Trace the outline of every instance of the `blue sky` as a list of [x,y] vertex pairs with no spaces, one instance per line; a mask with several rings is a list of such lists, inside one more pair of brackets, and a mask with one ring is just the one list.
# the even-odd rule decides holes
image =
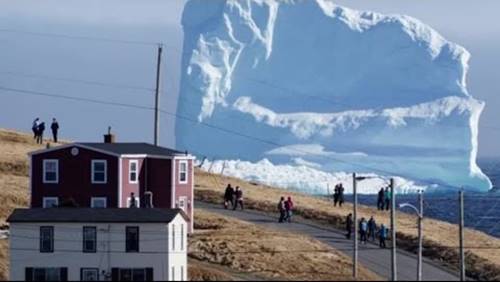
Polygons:
[[[0,0],[0,87],[31,90],[47,93],[125,103],[149,107],[153,106],[153,92],[155,77],[156,42],[166,42],[165,55],[164,93],[162,97],[161,107],[170,113],[175,111],[178,85],[182,38],[180,21],[184,0],[151,0],[143,1],[121,0]],[[500,57],[497,53],[500,48],[500,26],[494,22],[500,6],[500,1],[494,0],[469,1],[447,0],[338,0],[337,3],[353,8],[388,13],[406,14],[418,18],[435,28],[448,39],[464,46],[472,53],[468,82],[470,94],[488,103],[481,119],[480,138],[480,156],[500,156],[500,149],[497,144],[500,139],[500,126],[496,127],[500,114],[496,109],[500,108],[500,86],[495,82],[500,73]],[[153,131],[153,111],[71,101],[11,92],[0,90],[0,127],[29,131],[33,117],[38,116],[47,122],[54,116],[60,120],[63,136],[70,139],[94,141],[100,140],[108,125],[113,127],[120,141],[152,141]],[[23,31],[107,38],[146,42],[152,44],[135,44],[41,36],[19,32]],[[163,113],[161,144],[167,146],[173,146],[173,117]],[[97,81],[113,84],[108,87],[51,79],[47,77]],[[148,88],[139,90],[129,88],[129,86]]]

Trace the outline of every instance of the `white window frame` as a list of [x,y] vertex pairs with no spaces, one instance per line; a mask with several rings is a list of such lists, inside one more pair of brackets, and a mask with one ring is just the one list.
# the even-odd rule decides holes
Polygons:
[[[94,184],[107,184],[107,160],[92,160],[91,163],[91,183]],[[94,168],[94,164],[97,164],[100,163],[104,164],[104,181],[96,181],[94,178],[95,175],[93,174],[95,173]]]
[[[189,170],[188,161],[186,160],[182,160],[180,161],[179,162],[178,179],[179,183],[182,184],[187,184],[188,182],[189,174]],[[183,182],[180,175],[184,173],[185,173],[185,179]],[[185,164],[185,168],[186,168],[184,172],[181,169],[183,164]]]
[[[52,184],[58,184],[59,182],[59,160],[57,159],[44,159],[43,162],[43,183]],[[55,162],[56,168],[56,172],[55,170],[56,175],[56,179],[54,180],[47,180],[46,177],[46,164],[50,162]]]
[[[132,184],[136,184],[138,183],[139,175],[139,164],[138,160],[130,160],[129,163],[129,183]],[[135,172],[136,177],[135,180],[131,180],[132,170],[132,164],[135,164],[136,169]]]
[[107,208],[107,197],[91,197],[91,208],[96,208],[94,202],[97,201],[104,201],[104,207],[102,208]]
[[56,208],[59,204],[58,197],[43,197],[43,208],[51,208],[53,207],[48,207],[46,203],[46,201],[50,200],[55,201]]

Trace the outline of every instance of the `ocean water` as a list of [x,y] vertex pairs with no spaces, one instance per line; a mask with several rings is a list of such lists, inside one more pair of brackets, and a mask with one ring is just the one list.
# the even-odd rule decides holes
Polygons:
[[[492,181],[494,187],[493,192],[483,193],[474,193],[466,192],[464,195],[464,220],[466,227],[474,228],[496,237],[500,237],[500,159],[483,159],[478,162],[484,173],[488,175]],[[458,224],[459,220],[459,200],[458,191],[445,194],[424,194],[424,216]],[[402,203],[410,203],[418,207],[418,200],[417,195],[398,195],[397,200],[397,204]],[[376,206],[376,195],[359,195],[359,202],[366,205]],[[412,214],[413,210],[402,210]],[[348,195],[345,200],[350,200]]]

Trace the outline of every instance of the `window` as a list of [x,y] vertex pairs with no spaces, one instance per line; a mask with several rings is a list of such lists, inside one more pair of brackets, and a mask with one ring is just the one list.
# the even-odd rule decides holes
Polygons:
[[44,197],[43,200],[43,208],[49,208],[58,207],[58,198],[56,197]]
[[181,275],[180,280],[183,281],[184,281],[184,266],[182,266],[180,267],[181,271]]
[[44,253],[53,252],[54,250],[54,230],[53,226],[41,226],[40,229],[40,252]]
[[99,269],[97,268],[81,268],[81,281],[99,281]]
[[92,160],[91,167],[91,173],[92,175],[91,180],[93,184],[103,184],[107,183],[107,161],[105,160]]
[[176,281],[175,276],[175,266],[172,266],[171,271],[172,269],[172,276],[171,280],[174,281]]
[[96,235],[97,237],[97,231],[96,227],[92,226],[84,226],[83,229],[83,252],[88,253],[96,253],[97,241]]
[[67,281],[67,268],[25,268],[25,281]]
[[106,208],[107,206],[107,198],[105,197],[92,197],[91,200],[91,207],[94,208]]
[[172,224],[172,250],[175,250],[175,226],[176,225]]
[[153,281],[153,268],[112,268],[112,277],[111,277],[113,281]]
[[129,183],[134,184],[138,183],[138,161],[136,160],[131,160],[129,163]]
[[176,204],[176,207],[182,209],[185,213],[186,211],[186,209],[187,197],[183,196],[184,197],[179,197],[179,199]]
[[43,183],[58,183],[59,179],[59,173],[58,160],[43,160]]
[[179,164],[179,182],[184,184],[188,182],[188,162],[186,161],[180,161]]
[[139,252],[139,227],[135,226],[134,227],[128,226],[126,228],[126,252]]

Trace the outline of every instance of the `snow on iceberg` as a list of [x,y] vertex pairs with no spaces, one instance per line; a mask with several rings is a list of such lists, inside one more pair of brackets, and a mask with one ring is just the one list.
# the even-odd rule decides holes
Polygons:
[[[271,172],[278,173],[277,168],[290,170],[305,167],[304,173],[358,172],[400,177],[433,187],[464,187],[470,190],[487,191],[492,184],[476,164],[479,117],[485,105],[469,94],[466,87],[469,53],[462,47],[446,40],[432,28],[411,17],[357,11],[339,6],[328,0],[302,1],[252,0],[191,0],[186,3],[182,21],[185,36],[182,64],[181,90],[177,113],[184,118],[176,120],[176,147],[206,156],[229,160],[244,159],[245,166],[234,166],[252,170],[231,173],[272,182]],[[311,184],[301,186],[307,193],[325,188]],[[258,168],[250,163],[261,164]],[[270,163],[261,163],[264,158]]]

